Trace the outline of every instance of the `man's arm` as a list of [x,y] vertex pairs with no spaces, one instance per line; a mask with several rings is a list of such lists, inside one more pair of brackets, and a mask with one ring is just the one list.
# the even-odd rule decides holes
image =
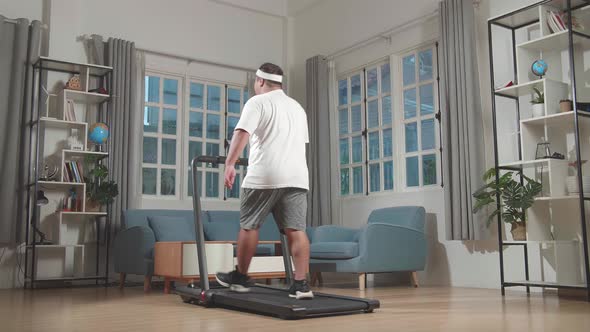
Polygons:
[[225,179],[225,184],[227,188],[232,188],[235,178],[235,164],[248,142],[250,134],[246,131],[241,129],[235,129],[230,146],[229,152],[226,158]]

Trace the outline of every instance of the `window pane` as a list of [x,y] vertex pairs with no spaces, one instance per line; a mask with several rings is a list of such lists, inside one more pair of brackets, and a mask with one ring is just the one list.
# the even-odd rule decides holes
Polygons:
[[176,140],[174,139],[162,139],[162,164],[169,165],[175,165],[176,163]]
[[382,98],[382,124],[383,126],[392,125],[392,113],[391,96],[387,96]]
[[239,198],[240,186],[240,175],[238,172],[235,177],[234,183],[231,189],[226,189],[227,191],[227,197],[230,198]]
[[388,63],[381,66],[381,90],[383,94],[391,93],[391,82],[390,71],[390,67],[389,63]]
[[157,107],[150,107],[146,106],[144,110],[144,132],[157,132],[158,130],[159,114],[159,108]]
[[372,160],[379,159],[380,151],[379,134],[378,130],[377,132],[371,132],[369,135],[369,159]]
[[143,162],[146,163],[157,163],[157,138],[151,137],[143,137]]
[[418,162],[418,156],[413,156],[415,157],[410,157],[406,158],[406,177],[407,185],[408,187],[412,187],[419,186]]
[[383,162],[384,182],[384,190],[392,190],[394,186],[393,171],[393,161]]
[[393,140],[393,136],[392,129],[385,129],[387,130],[383,130],[383,156],[384,158],[393,156],[392,155]]
[[178,101],[178,80],[172,79],[164,79],[164,83],[163,96],[164,104],[175,105],[177,105]]
[[358,194],[363,192],[363,173],[362,166],[357,167],[353,168],[353,192],[354,194]]
[[405,119],[407,119],[415,117],[417,112],[416,107],[416,89],[410,89],[404,91],[404,115]]
[[348,111],[347,109],[343,109],[339,111],[339,132],[342,136],[342,134],[347,134],[348,132]]
[[356,105],[351,108],[351,130],[352,132],[356,132],[361,131],[362,127],[362,120],[361,107],[360,105]]
[[420,87],[420,109],[421,115],[426,115],[435,113],[434,112],[434,101],[433,88],[433,84],[427,84]]
[[203,113],[199,112],[190,112],[189,127],[189,135],[193,137],[203,137]]
[[418,150],[417,124],[416,122],[412,122],[414,123],[409,123],[405,125],[405,136],[406,152],[414,152]]
[[432,49],[430,49],[419,53],[419,75],[420,81],[432,79],[433,77],[433,54]]
[[[219,144],[215,143],[207,143],[206,146],[206,155],[209,156],[219,156]],[[207,164],[207,167],[212,168],[218,168],[218,165]]]
[[220,137],[220,116],[215,114],[207,114],[207,138],[214,139],[219,139]]
[[203,98],[204,88],[203,84],[197,83],[191,83],[190,86],[190,107],[193,108],[203,109]]
[[415,84],[415,58],[414,54],[409,56],[403,58],[403,82],[404,86]]
[[379,126],[379,115],[378,104],[378,100],[374,100],[368,103],[368,127],[370,128],[374,128]]
[[421,121],[421,138],[422,150],[429,150],[435,148],[435,124],[434,119],[429,119]]
[[361,101],[361,77],[360,75],[356,75],[351,77],[351,103],[353,103]]
[[156,195],[157,168],[143,168],[142,185],[142,193],[146,195]]
[[163,113],[163,117],[162,130],[164,134],[168,134],[175,135],[177,134],[177,114],[176,110],[172,109],[164,109]]
[[205,183],[206,187],[206,197],[211,197],[215,198],[219,197],[219,173],[213,172],[206,172],[206,179]]
[[207,109],[209,110],[216,111],[220,111],[221,107],[221,91],[220,87],[216,86],[207,86]]
[[243,92],[243,100],[244,104],[248,101],[250,97],[249,98],[249,93],[247,89],[246,88]]
[[368,71],[367,72],[367,91],[368,97],[378,96],[378,79],[377,68],[375,68]]
[[172,169],[162,169],[161,172],[161,195],[175,195],[175,186],[176,170]]
[[423,157],[423,161],[422,165],[423,169],[423,179],[424,185],[432,185],[437,183],[436,164],[436,155],[432,154],[430,155],[424,155]]
[[227,119],[227,127],[228,125],[227,134],[227,139],[231,141],[235,129],[239,121],[239,118],[231,116],[228,116]]
[[349,155],[348,138],[343,138],[345,139],[340,139],[340,164],[343,165],[349,164]]
[[362,162],[362,136],[355,136],[357,137],[352,137],[352,161],[353,163],[357,163]]
[[[188,196],[192,197],[193,193],[192,173],[192,172],[189,168],[188,179]],[[202,180],[202,173],[203,172],[199,171],[197,173],[198,180],[199,180],[197,184],[198,188],[199,197],[201,197],[202,193],[202,189],[203,185]]]
[[228,88],[228,103],[227,108],[229,113],[234,113],[239,114],[240,112],[240,99],[241,91],[237,89]]
[[381,164],[377,163],[375,164],[371,164],[370,167],[370,175],[369,173],[370,181],[370,191],[373,192],[380,191],[380,165]]
[[[202,154],[202,144],[201,142],[189,141],[188,161],[189,167],[191,164],[191,162],[194,157],[201,156]],[[200,164],[196,166],[200,166]]]
[[347,91],[347,79],[343,79],[338,82],[338,89],[339,101],[339,105],[345,105],[349,102],[347,102],[348,98]]
[[153,102],[158,103],[159,101],[159,96],[160,78],[158,77],[150,76],[146,76],[145,81],[145,97],[147,102]]
[[343,168],[345,169],[341,169],[340,179],[341,195],[348,195],[349,191],[349,169],[347,168]]

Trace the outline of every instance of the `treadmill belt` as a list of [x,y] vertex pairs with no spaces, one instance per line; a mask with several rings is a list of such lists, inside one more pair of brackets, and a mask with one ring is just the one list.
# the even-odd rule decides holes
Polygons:
[[299,318],[328,315],[346,314],[356,312],[370,311],[375,307],[371,300],[359,299],[319,293],[314,293],[314,298],[310,300],[297,300],[288,296],[288,290],[274,288],[261,286],[255,286],[247,293],[239,293],[228,291],[216,292],[213,296],[213,302],[217,305],[276,316],[283,318]]

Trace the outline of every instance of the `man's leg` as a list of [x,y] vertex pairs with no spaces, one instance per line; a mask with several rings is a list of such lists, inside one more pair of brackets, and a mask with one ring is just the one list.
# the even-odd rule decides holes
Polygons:
[[237,255],[238,264],[237,267],[239,272],[243,274],[247,274],[249,266],[251,262],[252,258],[255,254],[258,242],[259,236],[259,231],[256,229],[241,229],[238,236]]
[[295,280],[305,280],[309,271],[309,255],[310,257],[309,241],[307,237],[307,234],[303,231],[292,229],[284,229],[288,239],[288,243],[293,257],[295,268],[295,274],[294,276]]

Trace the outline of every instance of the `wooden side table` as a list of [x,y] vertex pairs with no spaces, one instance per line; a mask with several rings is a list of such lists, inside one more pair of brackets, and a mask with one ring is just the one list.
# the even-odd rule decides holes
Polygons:
[[[169,294],[171,281],[192,282],[196,282],[200,280],[198,269],[198,263],[196,257],[196,246],[194,241],[183,242],[156,242],[154,252],[155,261],[154,272],[154,276],[159,276],[164,278],[164,293]],[[250,268],[249,276],[253,279],[266,279],[268,285],[273,278],[278,278],[283,279],[286,275],[283,264],[281,241],[260,241],[259,244],[275,244],[275,256],[257,256],[253,257]],[[208,271],[210,271],[209,280],[215,280],[215,273],[219,271],[230,271],[234,269],[237,260],[233,257],[233,246],[237,241],[207,241],[206,246]]]

